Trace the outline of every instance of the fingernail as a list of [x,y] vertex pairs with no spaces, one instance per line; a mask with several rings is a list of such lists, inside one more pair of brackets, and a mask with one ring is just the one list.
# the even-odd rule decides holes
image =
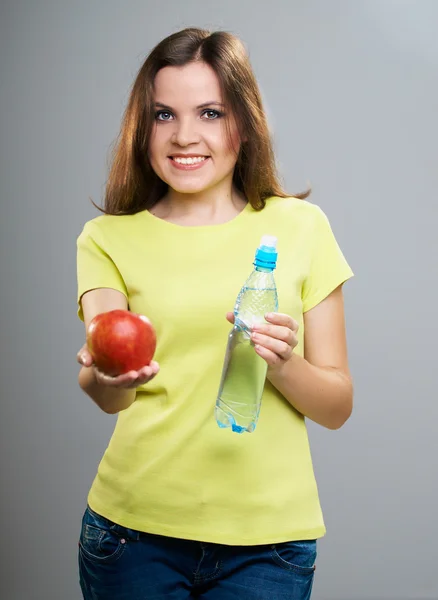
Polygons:
[[272,319],[273,317],[273,313],[266,313],[265,316],[266,319]]

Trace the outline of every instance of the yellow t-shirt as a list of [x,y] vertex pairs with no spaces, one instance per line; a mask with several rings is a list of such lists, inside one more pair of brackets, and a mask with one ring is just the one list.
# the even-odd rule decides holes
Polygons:
[[147,315],[157,331],[156,359],[162,368],[154,380],[138,388],[135,403],[119,414],[113,435],[102,459],[87,499],[92,510],[126,527],[164,536],[235,545],[253,545],[322,537],[325,532],[304,419],[267,380],[256,431],[240,434],[217,427],[214,410],[230,325],[224,315],[233,308],[238,292],[252,270],[255,251],[264,233],[278,237],[278,264],[274,273],[278,291],[279,311],[290,315],[300,323],[298,353],[303,355],[303,313],[316,305],[352,274],[322,210],[312,203],[291,197],[284,199],[272,197],[260,213],[248,206],[231,221],[218,225],[185,227],[162,220],[145,211],[131,216],[100,216],[87,223],[78,239],[78,283],[79,317],[83,318],[79,299],[86,291],[100,287],[114,288],[127,295],[130,311]]

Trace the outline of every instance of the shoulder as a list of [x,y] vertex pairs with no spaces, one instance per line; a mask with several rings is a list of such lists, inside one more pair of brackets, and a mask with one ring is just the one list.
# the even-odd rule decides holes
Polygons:
[[139,223],[142,218],[142,212],[131,215],[100,215],[86,222],[79,237],[89,237],[101,240],[115,235],[119,235],[132,230],[132,227]]
[[267,199],[265,208],[261,212],[268,216],[285,219],[288,223],[291,219],[295,224],[299,223],[304,226],[314,227],[317,226],[318,222],[325,221],[327,218],[321,207],[305,199],[300,199],[293,196],[289,196],[285,198],[274,196]]

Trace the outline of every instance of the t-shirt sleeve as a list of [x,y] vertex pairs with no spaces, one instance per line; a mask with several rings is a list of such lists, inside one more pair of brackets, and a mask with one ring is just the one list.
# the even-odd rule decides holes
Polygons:
[[119,291],[128,297],[126,286],[122,276],[116,265],[110,256],[103,237],[98,227],[91,222],[87,222],[77,240],[77,312],[79,317],[83,322],[84,318],[81,302],[82,296],[88,291],[99,288],[111,288]]
[[309,270],[303,284],[302,293],[303,312],[308,311],[327,297],[333,290],[354,275],[337,242],[328,219],[326,215],[319,207],[315,206],[315,218],[313,227],[310,234],[311,253]]

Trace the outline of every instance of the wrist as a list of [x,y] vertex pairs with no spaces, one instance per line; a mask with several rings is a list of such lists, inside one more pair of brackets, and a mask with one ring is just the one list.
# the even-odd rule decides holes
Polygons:
[[293,352],[289,360],[280,362],[276,365],[268,365],[267,377],[275,386],[274,382],[283,379],[286,375],[289,376],[291,372],[297,367],[297,363],[303,358]]

